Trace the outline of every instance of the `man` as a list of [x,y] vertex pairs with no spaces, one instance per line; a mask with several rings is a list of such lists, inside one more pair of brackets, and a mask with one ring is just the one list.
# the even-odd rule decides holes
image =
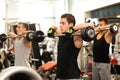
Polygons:
[[[26,38],[20,36],[24,36],[27,32],[28,28],[28,25],[25,23],[21,22],[19,23],[18,24],[16,30],[17,36],[15,33],[11,32],[10,31],[9,36],[13,38],[14,40],[14,44],[15,58],[15,66],[23,66],[30,67],[30,65],[28,59],[30,52],[31,46],[31,42],[26,39]],[[17,38],[14,37],[18,36],[17,37]]]
[[104,28],[110,28],[110,25],[108,25],[108,22],[106,18],[99,18],[98,20],[98,24],[99,24],[96,30],[96,32],[97,32],[93,41],[93,59],[94,63],[93,61],[92,71],[93,73],[92,80],[111,80],[110,77],[111,77],[110,74],[110,69],[111,69],[110,65],[109,50],[110,43],[112,42],[113,36],[116,36],[114,35],[116,34],[111,31]]
[[[23,36],[27,33],[28,29],[28,24],[27,24],[23,22],[19,22],[17,26],[16,31],[17,34],[13,33],[15,32],[10,32],[9,35],[14,41],[14,45],[15,59],[15,66],[20,66],[31,67],[28,60],[29,60],[30,51],[31,47],[31,42],[26,39],[25,37],[20,37]],[[17,74],[16,76],[15,74],[15,79],[11,79],[14,80],[19,80],[26,79],[24,80],[29,80],[31,79],[27,78],[29,76],[23,76],[26,74]]]
[[48,32],[48,36],[50,37],[54,36],[55,33],[53,32],[56,32],[56,34],[66,34],[66,36],[59,37],[59,39],[57,48],[58,52],[57,50],[58,53],[57,58],[57,74],[56,76],[57,80],[81,80],[80,77],[80,73],[81,75],[80,69],[78,67],[77,58],[81,47],[83,42],[82,38],[79,36],[70,36],[71,34],[75,32],[75,33],[79,32],[77,31],[81,29],[84,27],[90,25],[88,26],[92,25],[88,23],[84,24],[80,24],[76,26],[75,27],[76,20],[75,22],[75,17],[71,14],[64,14],[61,16],[60,23],[60,30],[58,27],[54,26],[51,27]]

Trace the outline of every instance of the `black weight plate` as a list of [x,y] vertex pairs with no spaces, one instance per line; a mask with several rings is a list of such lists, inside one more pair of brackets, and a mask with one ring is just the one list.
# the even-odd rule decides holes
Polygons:
[[113,33],[117,33],[118,31],[118,26],[114,24],[110,26],[110,31]]
[[41,31],[35,31],[33,34],[33,40],[37,42],[41,42],[45,39],[43,38],[45,37],[41,36],[45,34]]
[[84,28],[81,30],[81,37],[83,40],[88,42],[93,40],[94,36],[95,36],[95,32],[93,28],[89,26]]
[[26,34],[26,38],[28,41],[32,41],[33,37],[33,32],[27,32]]
[[86,31],[86,34],[88,38],[93,39],[95,35],[95,31],[92,27],[88,27]]
[[0,41],[2,42],[6,41],[7,38],[6,33],[5,35],[4,33],[0,35]]

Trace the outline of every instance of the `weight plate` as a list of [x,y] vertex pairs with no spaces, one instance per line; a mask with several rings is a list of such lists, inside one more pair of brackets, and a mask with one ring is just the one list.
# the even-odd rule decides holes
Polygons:
[[26,34],[26,38],[28,41],[32,41],[33,37],[33,32],[27,32]]
[[94,36],[95,36],[95,32],[93,28],[89,26],[84,28],[81,30],[81,37],[83,40],[88,42],[93,40]]
[[0,41],[3,42],[7,40],[7,38],[6,33],[5,35],[4,33],[0,35]]
[[110,31],[113,33],[117,33],[118,31],[118,29],[117,25],[114,24],[110,26]]
[[35,31],[33,34],[33,40],[36,42],[41,42],[45,39],[43,38],[45,37],[41,36],[45,34],[41,31]]

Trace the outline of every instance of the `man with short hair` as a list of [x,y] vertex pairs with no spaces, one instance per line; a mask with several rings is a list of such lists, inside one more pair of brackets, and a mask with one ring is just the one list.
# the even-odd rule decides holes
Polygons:
[[110,44],[112,41],[112,40],[116,33],[115,33],[111,31],[109,30],[111,29],[107,29],[105,28],[110,28],[110,25],[108,25],[108,22],[106,18],[99,18],[98,21],[98,26],[96,30],[97,32],[93,41],[93,62],[92,71],[93,73],[92,80],[112,80],[110,79],[111,77],[110,72],[111,68],[109,54],[109,50]]

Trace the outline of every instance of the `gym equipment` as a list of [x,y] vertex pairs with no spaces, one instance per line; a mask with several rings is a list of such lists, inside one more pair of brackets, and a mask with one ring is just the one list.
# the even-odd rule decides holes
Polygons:
[[45,34],[40,30],[39,31],[35,31],[33,34],[33,41],[37,42],[41,42],[45,39],[43,38],[48,36],[43,35]]
[[15,54],[11,52],[15,49],[13,48],[15,47],[11,46],[7,49],[7,57],[10,63],[10,66],[14,66],[14,64]]
[[7,68],[10,66],[9,61],[7,57],[7,54],[5,50],[3,50],[2,53],[3,54],[5,59],[3,61],[4,67]]
[[52,80],[52,78],[48,75],[50,75],[52,70],[56,68],[57,64],[56,62],[50,61],[44,64],[38,68],[37,72],[42,76],[43,80]]
[[2,71],[4,67],[3,66],[3,62],[5,58],[5,57],[1,52],[0,55],[0,73]]
[[116,24],[112,24],[111,26],[110,24],[110,28],[101,29],[100,31],[109,30],[113,33],[117,33],[118,31],[118,26]]
[[[29,41],[31,41],[33,38],[33,32],[27,32],[26,35],[22,36],[16,36],[13,38],[23,37],[24,37]],[[3,34],[0,35],[0,41],[2,42],[6,41],[7,38],[11,38],[13,37],[7,36],[7,35],[3,33]]]
[[41,46],[40,44],[40,49],[42,49],[41,60],[45,63],[49,62],[47,61],[52,61],[52,55],[51,57],[52,53],[53,52],[47,51],[47,45],[46,44],[42,44]]
[[114,24],[110,26],[110,31],[113,33],[117,33],[118,31],[118,26]]
[[46,64],[48,61],[52,61],[52,59],[51,54],[53,54],[48,51],[43,51],[42,56],[41,54],[41,58]]
[[115,80],[120,80],[119,73],[120,75],[120,65],[118,65],[118,61],[115,57],[111,57],[110,59],[111,67],[111,74],[113,75],[114,79]]
[[[31,53],[31,57],[32,61],[31,61],[35,69],[39,69],[37,68],[42,65],[42,60],[40,54],[40,49],[38,44],[39,43],[33,40],[32,41],[32,46]],[[32,59],[34,59],[38,60],[36,61]]]
[[[91,27],[89,26],[84,28],[79,32],[81,33],[75,33],[70,36],[81,36],[84,41],[88,41],[88,42],[93,40],[95,33],[94,29]],[[38,31],[25,33],[27,34],[24,36],[19,36],[22,37],[26,37],[27,40],[31,41],[32,40],[36,42],[42,42],[43,41],[45,37],[50,37],[46,35],[44,35],[44,33],[40,30]],[[6,41],[7,38],[11,38],[5,34],[1,34],[0,37],[0,41],[2,42]],[[54,37],[68,36],[66,34],[55,34]],[[16,39],[18,36],[15,36]]]
[[26,67],[22,66],[13,66],[8,68],[7,68],[0,73],[0,80],[6,80],[10,78],[11,76],[19,73],[23,73],[29,76],[34,80],[44,80],[42,78],[36,71],[31,68]]
[[2,61],[6,58],[5,57],[1,52],[0,54],[0,61]]
[[[88,42],[92,40],[93,40],[94,36],[95,36],[95,32],[93,28],[89,26],[84,28],[83,28],[80,33],[75,33],[70,36],[81,36],[84,41],[88,41]],[[47,37],[49,36],[43,35],[45,34],[41,31],[35,31],[33,34],[33,40],[37,42],[42,42],[46,36]],[[67,36],[66,34],[55,34],[54,37],[58,37]]]
[[93,40],[94,36],[95,36],[95,32],[93,28],[89,26],[84,28],[81,30],[81,37],[84,41],[88,41],[88,42]]

